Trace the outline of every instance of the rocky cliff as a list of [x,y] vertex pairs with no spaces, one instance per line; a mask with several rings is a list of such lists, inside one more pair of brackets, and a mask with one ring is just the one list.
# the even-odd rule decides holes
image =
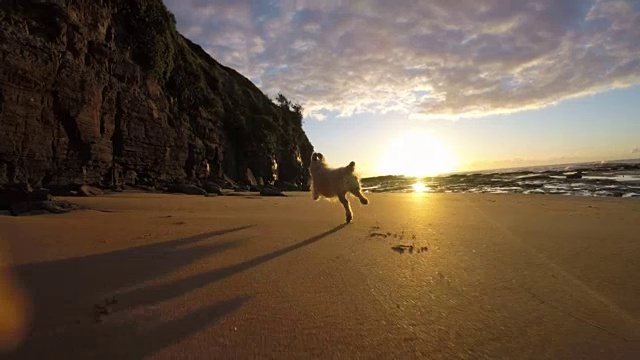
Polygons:
[[313,148],[301,127],[302,117],[298,108],[283,104],[275,104],[247,79],[235,71],[216,62],[201,48],[176,32],[174,17],[160,0],[2,0],[0,7],[0,183],[23,181],[46,187],[82,183],[106,187],[127,184],[155,185],[162,183],[228,178],[238,181],[248,181],[252,174],[268,183],[278,180],[306,185],[308,177],[307,167]]

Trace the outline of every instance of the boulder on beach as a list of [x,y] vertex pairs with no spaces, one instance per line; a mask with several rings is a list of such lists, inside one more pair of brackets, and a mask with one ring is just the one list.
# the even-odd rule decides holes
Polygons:
[[179,193],[191,195],[205,195],[208,193],[204,189],[195,185],[191,184],[173,184],[168,187],[167,191],[171,193]]
[[7,184],[0,188],[0,210],[8,210],[10,214],[15,216],[22,215],[34,215],[50,213],[63,213],[78,209],[79,205],[64,201],[58,201],[53,199],[48,189],[33,189],[29,184],[23,183],[18,184]]
[[291,182],[283,181],[276,181],[275,186],[280,189],[284,191],[298,191],[301,189],[298,185]]
[[211,181],[206,181],[201,184],[202,189],[206,191],[207,194],[210,194],[223,195],[221,186]]
[[249,185],[254,186],[258,185],[258,182],[250,168],[247,168],[246,171],[246,176],[247,180],[249,183]]
[[77,192],[77,195],[80,196],[90,197],[104,195],[103,191],[99,188],[93,186],[85,185],[81,185]]
[[271,186],[264,186],[260,191],[260,195],[263,196],[286,196],[281,190],[275,187]]
[[80,209],[79,205],[68,201],[60,200],[49,200],[45,201],[36,201],[15,203],[11,206],[10,211],[11,215],[17,216],[32,215],[38,215],[50,213],[57,214],[61,214]]
[[50,196],[47,190],[38,190],[34,191],[30,185],[25,183],[21,183],[19,184],[6,184],[2,187],[0,187],[0,210],[9,210],[12,205],[16,203],[34,201],[40,201],[49,200]]

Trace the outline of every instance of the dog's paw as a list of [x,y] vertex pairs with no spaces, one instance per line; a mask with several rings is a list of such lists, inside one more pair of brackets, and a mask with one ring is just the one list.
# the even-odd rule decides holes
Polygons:
[[347,224],[352,222],[353,216],[351,214],[347,214],[346,218],[346,222]]
[[369,200],[366,198],[361,198],[360,200],[361,204],[366,205],[370,204],[369,203]]

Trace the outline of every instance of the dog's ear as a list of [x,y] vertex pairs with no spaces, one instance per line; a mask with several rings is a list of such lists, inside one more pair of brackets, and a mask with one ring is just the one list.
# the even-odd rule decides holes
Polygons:
[[321,161],[323,159],[323,155],[320,153],[313,153],[312,156],[312,161]]

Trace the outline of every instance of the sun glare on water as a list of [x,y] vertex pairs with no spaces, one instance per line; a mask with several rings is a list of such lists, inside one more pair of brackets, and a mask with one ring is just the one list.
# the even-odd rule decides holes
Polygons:
[[430,188],[426,186],[421,182],[417,182],[413,184],[412,183],[412,187],[415,193],[421,193],[426,192],[430,190]]
[[[381,175],[402,175],[416,177],[434,176],[454,171],[458,163],[456,158],[453,153],[432,134],[425,132],[407,132],[395,140],[391,145],[379,163],[378,170]],[[413,185],[415,191],[424,190],[420,186],[425,187],[421,182]]]

